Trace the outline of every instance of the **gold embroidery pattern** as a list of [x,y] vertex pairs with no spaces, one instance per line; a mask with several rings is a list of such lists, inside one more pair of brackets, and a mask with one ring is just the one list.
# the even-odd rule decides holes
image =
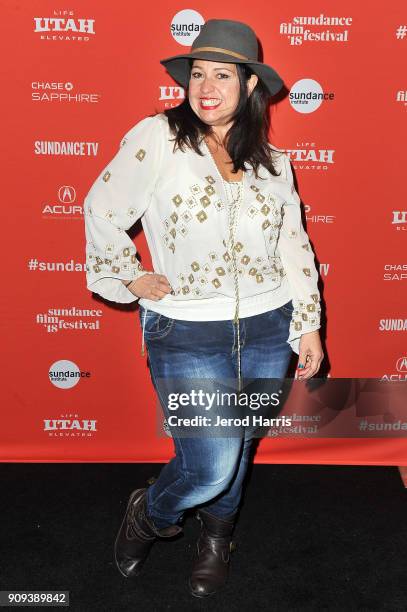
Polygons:
[[194,197],[188,197],[186,201],[187,205],[189,208],[193,208],[193,207],[197,206],[197,202]]
[[[221,196],[216,191],[217,187],[215,177],[208,175],[179,193],[175,193],[169,200],[170,211],[169,218],[163,219],[164,231],[162,237],[164,244],[174,254],[178,240],[185,239],[192,229],[203,225],[203,232],[208,231],[206,222],[211,214],[217,216],[216,212],[224,211],[226,207]],[[207,254],[204,259],[190,263],[184,274],[178,275],[178,286],[174,288],[175,293],[200,297],[211,291],[223,288],[233,280],[232,255],[223,239],[225,251],[217,253],[213,251]],[[279,195],[263,193],[256,185],[248,185],[252,193],[248,203],[242,210],[248,228],[255,226],[265,232],[264,239],[268,243],[278,240],[278,234],[282,224],[285,203]],[[256,253],[248,252],[243,242],[237,240],[233,246],[237,264],[236,271],[247,283],[261,284],[267,281],[277,285],[286,274],[280,258],[274,256],[256,257]],[[91,250],[87,256],[86,269],[97,274],[109,270],[114,274],[122,274],[130,278],[135,277],[143,269],[136,256],[136,249],[121,246],[119,252],[114,242],[105,245],[104,253],[105,257],[97,255]],[[319,324],[320,305],[318,293],[309,295],[309,301],[293,300],[294,308],[291,324],[293,328],[297,332]],[[115,209],[103,211],[103,217],[115,224],[119,232],[124,232],[118,225],[119,212]],[[132,219],[137,218],[137,208],[131,207],[119,214]],[[297,228],[288,228],[287,236],[293,240],[298,238]],[[134,155],[141,162],[145,159],[146,152],[143,148]],[[300,268],[306,277],[311,278],[312,266]],[[102,178],[106,184],[111,179],[111,172],[106,170]],[[308,240],[300,246],[306,251],[311,252],[310,244]],[[92,215],[92,209],[88,207],[87,214]],[[127,144],[124,138],[121,146]],[[245,233],[239,237],[244,240]],[[305,258],[304,265],[309,262]]]
[[[271,194],[264,196],[256,185],[251,185],[250,189],[256,193],[256,200],[247,206],[245,214],[253,221],[261,212],[262,216],[258,219],[264,232],[267,231],[266,238],[269,243],[276,243],[279,235],[279,231],[282,225],[282,207],[285,202],[281,199]],[[262,205],[259,209],[256,205],[257,200]]]
[[105,257],[103,258],[96,254],[96,247],[92,242],[88,242],[86,246],[86,268],[88,272],[92,271],[96,274],[103,272],[109,271],[114,274],[124,273],[126,278],[136,278],[139,272],[144,270],[136,255],[136,247],[124,247],[115,256],[114,254],[117,250],[117,245],[110,243],[105,244],[103,250]]
[[192,220],[192,216],[190,212],[189,211],[185,211],[181,216],[184,221],[188,223]]
[[[229,282],[233,280],[233,266],[229,263],[232,259],[230,253],[227,251],[221,255],[213,251],[207,254],[208,260],[203,262],[196,261],[192,261],[189,265],[191,272],[186,271],[185,274],[181,273],[177,275],[179,282],[179,286],[173,287],[176,295],[190,293],[198,297],[202,296],[204,292],[198,287],[204,287],[210,285],[217,289],[221,288],[227,278]],[[252,282],[257,284],[261,284],[265,282],[266,278],[273,283],[278,283],[285,274],[280,257],[275,257],[269,256],[265,258],[261,256],[250,256],[243,253],[241,257],[238,261],[238,266],[237,270],[240,277],[245,277]],[[223,258],[227,265],[219,265],[219,263],[212,268],[211,262],[221,262]],[[243,243],[236,243],[234,248],[244,249]],[[251,260],[256,265],[248,266]],[[308,313],[312,311],[311,304],[308,309]]]
[[[222,210],[224,207],[222,201],[217,198],[216,202],[212,200],[216,195],[216,191],[213,185],[216,181],[212,176],[209,175],[204,178],[208,184],[202,186],[197,183],[189,186],[189,190],[192,195],[177,193],[172,199],[173,204],[179,209],[177,217],[171,216],[171,219],[182,217],[184,221],[188,223],[195,219],[202,224],[209,218],[205,211],[213,202],[216,210]],[[198,206],[200,205],[199,211],[192,215],[190,210]],[[186,227],[179,234],[184,237],[189,233]]]
[[253,219],[255,215],[259,214],[258,213],[258,209],[253,206],[251,206],[247,211],[246,213],[249,217]]
[[139,149],[135,156],[141,163],[144,159],[146,155],[146,151],[143,149]]
[[295,332],[300,332],[310,327],[314,327],[318,328],[320,324],[320,317],[321,311],[320,300],[318,294],[310,294],[312,301],[307,303],[303,301],[293,299],[294,308],[290,325]]

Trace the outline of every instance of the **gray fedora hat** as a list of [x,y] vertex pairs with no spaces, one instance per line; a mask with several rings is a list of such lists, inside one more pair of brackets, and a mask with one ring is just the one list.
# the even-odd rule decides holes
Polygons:
[[186,88],[190,77],[189,59],[202,59],[230,63],[247,64],[251,69],[263,82],[272,96],[278,93],[284,85],[283,81],[275,70],[270,66],[258,61],[258,44],[256,35],[252,28],[246,24],[238,21],[219,19],[210,19],[203,25],[199,34],[193,42],[190,52],[174,56],[160,60],[172,78]]

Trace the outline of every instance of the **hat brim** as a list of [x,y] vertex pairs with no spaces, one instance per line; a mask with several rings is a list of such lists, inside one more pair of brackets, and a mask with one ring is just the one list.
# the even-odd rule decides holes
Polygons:
[[223,53],[210,51],[200,51],[174,56],[160,60],[160,63],[165,66],[166,70],[175,81],[179,83],[186,89],[188,85],[190,76],[189,59],[202,59],[228,63],[245,64],[249,66],[252,70],[263,82],[272,96],[277,94],[284,85],[283,81],[275,70],[270,66],[261,62],[241,59]]

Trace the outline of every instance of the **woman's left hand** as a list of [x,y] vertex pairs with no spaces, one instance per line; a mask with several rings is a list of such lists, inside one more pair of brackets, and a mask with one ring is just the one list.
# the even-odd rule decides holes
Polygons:
[[[298,377],[301,380],[310,378],[316,374],[324,357],[319,333],[319,329],[314,331],[306,333],[301,336],[299,346],[299,357],[297,369]],[[298,367],[303,364],[303,368]]]

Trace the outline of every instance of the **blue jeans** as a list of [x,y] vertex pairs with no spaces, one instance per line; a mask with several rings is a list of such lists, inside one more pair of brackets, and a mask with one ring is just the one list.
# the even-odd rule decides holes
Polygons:
[[[202,505],[209,513],[219,517],[229,516],[237,511],[242,496],[242,487],[247,470],[253,438],[249,434],[242,437],[213,438],[209,437],[190,438],[173,436],[176,455],[163,468],[158,478],[147,490],[147,511],[158,529],[176,523],[183,517],[184,510]],[[163,412],[168,417],[168,409],[160,397],[157,380],[182,378],[223,379],[231,380],[237,378],[237,339],[236,327],[231,320],[213,321],[187,321],[169,318],[139,306],[140,323],[144,325],[145,342],[148,351],[150,372],[153,384],[160,399]],[[262,314],[240,319],[241,373],[243,379],[270,378],[283,379],[286,375],[292,353],[290,346],[287,341],[293,306],[291,302]]]

